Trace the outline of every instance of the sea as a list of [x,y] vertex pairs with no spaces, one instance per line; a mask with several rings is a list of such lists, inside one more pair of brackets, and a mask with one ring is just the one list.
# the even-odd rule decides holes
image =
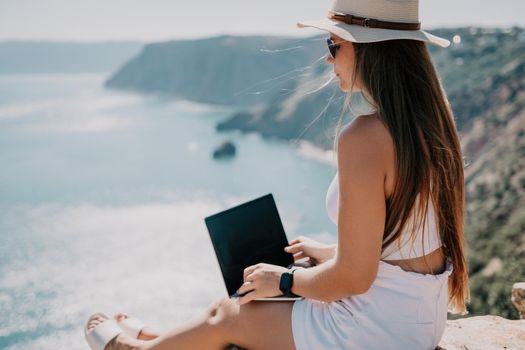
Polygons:
[[[206,216],[269,193],[274,195],[288,240],[302,234],[327,243],[336,242],[336,227],[328,218],[325,207],[326,191],[337,169],[328,162],[320,161],[319,152],[303,151],[287,140],[263,139],[258,133],[216,132],[216,124],[237,112],[236,107],[200,104],[174,98],[108,90],[104,88],[105,74],[26,74],[22,75],[0,75],[0,349],[88,349],[83,333],[84,324],[92,313],[101,312],[111,316],[120,311],[137,317],[161,330],[168,330],[204,313],[210,305],[227,294],[220,270],[204,221]],[[217,160],[212,157],[213,151],[226,140],[234,143],[237,150],[235,157]]]

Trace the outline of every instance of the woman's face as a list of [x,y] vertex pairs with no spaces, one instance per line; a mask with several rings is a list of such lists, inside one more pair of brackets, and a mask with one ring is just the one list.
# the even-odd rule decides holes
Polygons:
[[[337,50],[335,60],[329,53],[326,62],[334,65],[334,72],[340,80],[340,89],[345,92],[350,92],[354,71],[355,51],[352,42],[343,39],[332,33],[330,33],[330,37],[334,42],[336,44],[341,44],[340,48]],[[358,79],[353,87],[353,91],[358,91],[361,89]]]

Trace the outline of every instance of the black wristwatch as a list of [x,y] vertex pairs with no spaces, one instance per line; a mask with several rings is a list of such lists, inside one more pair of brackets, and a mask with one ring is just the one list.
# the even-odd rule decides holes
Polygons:
[[292,269],[282,274],[280,280],[279,288],[285,297],[297,297],[299,296],[291,292],[291,290],[293,283],[293,273],[298,269]]

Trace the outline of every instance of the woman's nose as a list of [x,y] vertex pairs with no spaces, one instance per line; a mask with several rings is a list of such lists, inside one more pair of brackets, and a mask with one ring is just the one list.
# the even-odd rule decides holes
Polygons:
[[326,62],[330,64],[333,64],[335,60],[330,54],[327,54]]

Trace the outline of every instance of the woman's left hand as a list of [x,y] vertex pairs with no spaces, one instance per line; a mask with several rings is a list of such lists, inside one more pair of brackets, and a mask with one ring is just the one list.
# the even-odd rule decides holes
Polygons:
[[244,271],[244,283],[237,291],[239,294],[248,293],[237,300],[240,305],[245,304],[257,298],[266,297],[272,297],[282,295],[282,293],[279,288],[281,275],[289,269],[281,266],[263,263],[259,263],[248,267]]

